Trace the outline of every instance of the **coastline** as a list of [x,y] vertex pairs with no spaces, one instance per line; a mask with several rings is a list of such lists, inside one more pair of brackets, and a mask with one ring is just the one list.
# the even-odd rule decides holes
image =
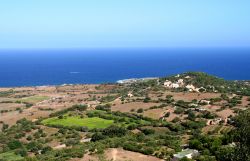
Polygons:
[[[146,77],[142,78],[135,78],[121,79],[113,82],[109,82],[93,83],[67,83],[59,84],[41,85],[34,85],[14,86],[1,86],[0,84],[0,92],[3,89],[23,88],[41,88],[56,87],[71,86],[75,86],[92,85],[110,84],[128,84],[140,82],[151,80],[153,80],[161,78],[162,77]],[[248,85],[250,85],[250,80],[229,80],[225,79],[225,80],[230,81],[240,82],[244,83]],[[169,74],[168,76],[170,76]]]
[[138,82],[146,81],[151,80],[159,79],[159,77],[147,77],[143,78],[135,78],[123,79],[116,81],[116,83],[121,84],[133,83]]
[[32,85],[16,86],[1,86],[0,84],[0,89],[7,88],[21,88],[30,87],[34,88],[47,87],[66,86],[83,85],[91,85],[108,84],[122,84],[133,83],[137,82],[146,81],[150,80],[159,79],[159,77],[147,77],[143,78],[135,78],[121,79],[116,81],[110,82],[93,83],[68,83],[58,84],[42,85]]

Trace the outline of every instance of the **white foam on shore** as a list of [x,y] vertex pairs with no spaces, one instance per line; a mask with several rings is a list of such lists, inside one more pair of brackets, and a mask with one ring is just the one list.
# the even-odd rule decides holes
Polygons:
[[134,78],[126,79],[118,80],[117,83],[121,84],[128,83],[132,83],[140,81],[144,81],[158,79],[158,77],[148,77],[144,78]]

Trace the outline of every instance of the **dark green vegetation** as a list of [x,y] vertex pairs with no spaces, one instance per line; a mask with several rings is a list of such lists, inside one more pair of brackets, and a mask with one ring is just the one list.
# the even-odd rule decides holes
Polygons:
[[[169,80],[175,82],[179,80],[180,79],[184,79],[185,83],[194,85],[196,87],[201,88],[201,87],[205,88],[207,92],[212,92],[216,91],[220,93],[233,93],[241,95],[246,95],[250,96],[250,86],[245,83],[246,82],[238,81],[228,81],[221,78],[216,77],[202,72],[189,72],[181,74],[180,73],[179,77],[174,76],[162,78],[161,77],[160,82],[164,82],[165,80]],[[177,90],[187,90],[184,88],[180,89]],[[189,78],[187,80],[187,77],[191,77]]]
[[193,136],[189,143],[189,146],[200,151],[202,155],[198,158],[196,159],[203,161],[208,160],[217,161],[215,160],[224,161],[250,161],[250,143],[249,139],[250,139],[249,135],[250,129],[250,110],[242,112],[240,114],[233,119],[235,128],[231,131],[230,132],[220,136],[213,136],[203,135],[198,133],[193,135]]
[[[138,152],[148,155],[154,155],[158,157],[167,159],[176,152],[181,150],[181,135],[191,132],[192,136],[189,143],[189,147],[199,150],[203,154],[196,159],[199,160],[217,160],[221,161],[242,160],[242,158],[250,159],[249,156],[249,139],[248,135],[250,131],[250,112],[248,111],[243,112],[238,116],[234,118],[234,122],[235,130],[220,136],[212,136],[203,135],[199,129],[205,125],[190,121],[184,124],[164,122],[141,117],[142,116],[127,114],[118,112],[92,111],[87,113],[88,117],[92,119],[101,118],[112,120],[118,124],[102,129],[95,129],[89,132],[89,136],[93,139],[88,143],[80,143],[80,129],[71,131],[64,127],[60,127],[58,132],[54,136],[50,138],[47,135],[39,126],[39,122],[33,123],[24,119],[17,122],[15,126],[5,128],[0,135],[1,150],[0,159],[6,160],[2,158],[12,158],[7,160],[28,160],[32,159],[26,156],[29,151],[37,155],[33,160],[65,160],[76,157],[82,157],[87,150],[97,153],[103,153],[104,149],[109,148],[116,148],[121,147],[126,150]],[[53,137],[63,139],[65,136],[65,145],[73,145],[71,149],[53,150],[47,144]],[[158,127],[164,127],[169,129],[167,132],[154,130]],[[19,140],[25,137],[29,142],[23,142]],[[138,129],[140,133],[134,133],[133,129]],[[34,130],[33,135],[28,135],[26,134]],[[231,146],[232,142],[235,142],[236,146]]]
[[[182,150],[184,146],[188,148],[197,149],[201,155],[193,159],[199,161],[250,161],[250,146],[249,142],[250,126],[250,113],[248,109],[244,110],[234,107],[241,106],[243,96],[249,95],[249,86],[243,82],[227,81],[202,73],[185,73],[178,76],[175,76],[123,85],[117,85],[115,89],[111,89],[105,96],[99,97],[93,96],[92,101],[98,100],[100,103],[94,108],[90,108],[86,105],[74,105],[66,109],[52,113],[48,118],[41,118],[35,122],[24,119],[19,120],[13,127],[2,123],[0,135],[0,161],[5,160],[23,160],[30,161],[43,160],[59,161],[69,160],[73,158],[81,158],[86,154],[102,154],[107,148],[122,148],[129,151],[133,151],[163,159],[168,160],[176,153]],[[184,78],[185,84],[192,84],[197,87],[202,87],[207,90],[199,92],[221,93],[214,98],[208,99],[209,103],[194,99],[189,101],[177,100],[171,95],[163,95],[166,90],[177,92],[188,93],[187,89],[183,87],[176,89],[167,89],[162,85],[167,79],[174,82]],[[234,117],[230,116],[228,124],[224,125],[222,120],[214,126],[209,126],[213,129],[205,133],[203,129],[207,127],[207,121],[218,118],[216,113],[205,110],[203,112],[201,107],[209,104],[219,106],[217,112],[225,109],[234,110],[239,114]],[[145,104],[152,103],[159,103],[147,109],[139,107],[128,112],[111,111],[113,103],[118,97],[125,106],[127,102],[137,102]],[[154,109],[159,110],[165,110],[163,116],[159,119],[154,119],[145,117],[144,113]],[[46,98],[32,96],[22,100],[33,103]],[[6,96],[12,95],[13,91],[8,91],[0,94]],[[65,145],[67,148],[56,149],[54,143],[57,145]],[[135,97],[129,99],[128,92],[131,92]],[[173,115],[177,116],[170,121],[166,120]],[[150,96],[155,92],[158,96],[156,97]],[[171,112],[166,107],[173,108]]]
[[[118,112],[97,111],[82,111],[81,115],[86,114],[88,119],[99,119],[112,120],[115,124],[103,129],[101,128],[92,129],[89,133],[89,137],[93,138],[91,142],[82,144],[79,137],[82,129],[78,128],[75,130],[68,130],[68,128],[63,126],[59,126],[59,130],[54,136],[49,136],[39,127],[39,122],[33,123],[24,119],[17,122],[16,125],[9,128],[5,128],[1,134],[1,138],[0,142],[2,146],[2,150],[1,151],[2,155],[6,155],[6,152],[12,152],[13,156],[26,158],[28,152],[36,153],[36,160],[65,160],[76,157],[82,157],[87,150],[97,153],[102,153],[107,148],[112,148],[121,147],[127,150],[138,152],[148,155],[155,155],[158,157],[163,158],[170,157],[176,150],[180,150],[180,138],[176,136],[176,132],[159,132],[155,133],[154,127],[164,127],[169,125],[160,121],[154,120],[137,115]],[[65,140],[65,145],[73,145],[72,149],[58,150],[53,150],[46,144],[50,142],[51,138],[58,138]],[[72,112],[80,113],[74,107],[73,110],[67,111],[67,113]],[[142,131],[138,133],[133,133],[134,128]],[[19,140],[25,138],[29,141],[25,143]],[[33,131],[33,135],[28,135],[26,134]],[[41,122],[48,122],[51,120],[45,120]],[[71,124],[75,124],[74,119]],[[71,115],[66,117],[72,117]]]
[[13,90],[10,90],[6,91],[1,91],[0,93],[0,97],[4,97],[12,95],[14,92]]
[[[145,97],[145,102],[150,102],[151,100],[147,96],[149,89],[155,91],[164,91],[165,89],[163,86],[164,82],[167,80],[174,82],[176,82],[181,79],[183,79],[185,85],[193,85],[198,88],[201,88],[199,92],[212,92],[229,94],[233,93],[239,95],[246,96],[250,96],[250,87],[249,82],[245,81],[230,81],[220,78],[201,72],[189,72],[178,75],[178,77],[175,75],[167,77],[160,78],[159,80],[155,79],[146,81],[140,81],[135,83],[131,83],[126,86],[126,88],[119,89],[119,92],[124,94],[128,92],[129,91],[133,91],[133,95],[136,96],[141,97]],[[183,87],[178,88],[174,89],[171,89],[172,91],[177,92],[187,92],[188,90],[185,86]],[[125,95],[120,95],[123,96]]]

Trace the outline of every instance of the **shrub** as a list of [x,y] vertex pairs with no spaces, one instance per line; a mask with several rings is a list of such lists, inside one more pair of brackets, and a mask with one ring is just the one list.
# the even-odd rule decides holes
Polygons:
[[180,121],[180,118],[179,117],[175,117],[172,121],[174,123],[176,123]]
[[96,110],[110,111],[111,111],[111,105],[110,104],[106,104],[104,105],[100,105],[96,106]]
[[168,112],[163,116],[165,117],[169,117],[170,116],[170,112]]
[[118,136],[119,137],[124,136],[127,132],[127,130],[125,128],[116,126],[111,126],[103,130],[103,134],[107,136],[112,137]]
[[23,148],[15,150],[15,154],[18,155],[22,156],[23,157],[27,156],[27,150]]
[[99,132],[95,133],[92,135],[92,137],[91,141],[95,141],[93,142],[107,138],[101,133]]
[[184,111],[184,109],[180,107],[176,107],[175,111],[173,112],[176,114],[182,114]]
[[188,119],[194,121],[196,116],[195,115],[191,110],[188,114]]
[[76,109],[80,111],[84,111],[87,110],[87,105],[74,105],[73,104],[72,109]]
[[57,119],[63,119],[63,116],[61,115],[57,117],[59,118]]
[[137,113],[143,113],[144,110],[141,108],[137,110]]
[[154,134],[155,132],[155,130],[151,129],[142,129],[142,132],[146,135]]
[[148,103],[151,99],[152,98],[146,97],[145,98],[143,101],[144,103]]
[[20,148],[22,148],[22,146],[23,146],[21,142],[17,140],[12,140],[8,143],[8,147],[12,150]]

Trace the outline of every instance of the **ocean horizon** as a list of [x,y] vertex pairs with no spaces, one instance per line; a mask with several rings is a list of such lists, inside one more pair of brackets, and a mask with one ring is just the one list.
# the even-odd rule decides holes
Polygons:
[[204,72],[229,80],[250,80],[250,48],[158,48],[138,49],[135,48],[131,49],[65,49],[27,50],[24,49],[20,50],[0,50],[0,87],[40,86],[47,85],[78,84],[88,84],[113,83],[119,80],[134,78],[157,77],[161,77],[190,71],[199,72]]

